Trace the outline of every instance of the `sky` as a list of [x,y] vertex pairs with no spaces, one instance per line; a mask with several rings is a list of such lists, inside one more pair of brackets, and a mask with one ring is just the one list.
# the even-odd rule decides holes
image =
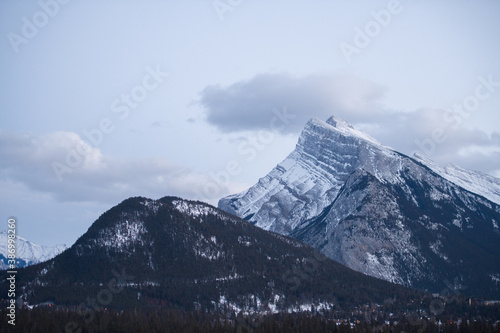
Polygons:
[[103,212],[130,196],[143,196],[155,199],[170,195],[217,204],[219,198],[248,189],[293,151],[301,130],[309,118],[326,120],[331,114],[344,119],[379,141],[410,156],[417,151],[443,166],[450,163],[500,177],[500,2],[495,0],[303,1],[194,0],[190,1],[81,1],[59,0],[22,1],[2,0],[0,10],[0,230],[6,229],[9,217],[16,217],[18,235],[41,245],[73,244]]

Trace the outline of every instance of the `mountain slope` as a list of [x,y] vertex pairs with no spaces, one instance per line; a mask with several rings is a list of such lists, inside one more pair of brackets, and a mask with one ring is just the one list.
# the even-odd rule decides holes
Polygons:
[[491,176],[481,172],[477,171],[464,169],[452,164],[450,164],[445,167],[441,167],[432,161],[417,153],[413,157],[444,178],[469,191],[482,196],[495,203],[500,205],[500,179]]
[[[400,284],[437,291],[442,290],[449,281],[457,279],[467,286],[466,292],[472,295],[500,296],[499,282],[500,272],[500,233],[498,227],[500,219],[500,206],[458,185],[458,177],[452,182],[420,160],[410,158],[382,145],[368,136],[357,131],[344,121],[333,117],[324,122],[312,118],[306,125],[293,152],[267,175],[247,191],[221,199],[219,207],[246,219],[262,228],[295,237],[313,246],[329,257],[363,273]],[[489,187],[483,183],[480,193]]]
[[[21,270],[18,274],[18,290],[24,290],[23,298],[32,304],[50,301],[57,304],[78,305],[89,297],[94,299],[112,291],[112,302],[105,302],[108,307],[124,308],[173,307],[191,310],[196,309],[272,312],[311,309],[331,309],[340,305],[351,308],[364,302],[377,302],[382,305],[386,298],[396,296],[397,302],[406,302],[412,297],[422,297],[419,293],[355,272],[323,256],[304,244],[293,239],[265,231],[207,204],[170,197],[160,199],[130,198],[103,214],[72,247],[50,261]],[[2,279],[0,287],[6,288],[6,279]]]
[[[36,244],[16,235],[16,263],[18,268],[36,264],[51,259],[68,248],[64,244],[53,246],[44,246]],[[0,270],[4,270],[8,268],[7,262],[8,252],[7,242],[8,236],[7,231],[0,231]]]
[[389,148],[383,146],[374,139],[356,130],[342,120],[333,117],[328,119],[326,123],[316,119],[311,119],[306,125],[300,137],[295,150],[282,162],[256,184],[245,192],[224,198],[219,201],[219,208],[235,214],[246,219],[264,229],[284,234],[288,234],[302,221],[316,216],[335,199],[339,191],[349,176],[354,170],[362,168],[381,179],[389,181],[397,181],[396,177],[403,157],[398,153]]

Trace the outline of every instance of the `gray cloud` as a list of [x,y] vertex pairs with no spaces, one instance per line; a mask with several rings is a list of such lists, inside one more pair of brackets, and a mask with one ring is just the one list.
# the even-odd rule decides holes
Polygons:
[[[214,203],[222,196],[231,193],[230,184],[217,184],[217,192],[203,191],[204,186],[215,182],[208,176],[174,164],[162,159],[119,159],[103,155],[98,148],[89,146],[78,134],[70,132],[57,132],[39,135],[0,131],[0,174],[6,179],[17,182],[42,193],[49,193],[55,200],[63,202],[90,202],[115,204],[127,197],[140,195],[156,198],[169,195],[200,199]],[[78,152],[79,163],[74,156],[68,160],[70,152]],[[54,168],[55,162],[58,167]]]
[[307,120],[312,117],[324,119],[333,114],[344,116],[352,121],[376,117],[377,109],[373,108],[384,94],[384,88],[367,80],[351,76],[328,74],[316,74],[300,77],[296,77],[286,74],[260,74],[249,80],[235,83],[226,88],[216,85],[208,86],[202,91],[199,103],[206,109],[206,120],[224,132],[233,132],[249,130],[267,129],[273,116],[272,110],[286,108],[287,112],[295,116],[294,120],[282,131],[286,133],[294,133],[299,132]]
[[500,160],[498,156],[500,149],[500,133],[494,132],[490,134],[476,128],[472,128],[447,121],[449,112],[444,110],[427,108],[423,108],[410,112],[399,112],[389,111],[380,118],[359,124],[359,128],[366,131],[384,144],[390,146],[399,151],[411,156],[416,152],[420,153],[442,165],[452,163],[462,167],[481,171],[491,174],[496,174],[500,169]]
[[[200,102],[206,108],[206,120],[224,132],[234,134],[236,142],[245,131],[267,129],[274,116],[273,109],[284,109],[296,117],[283,129],[283,133],[298,134],[308,119],[312,117],[323,119],[335,115],[345,119],[358,128],[365,131],[383,143],[409,155],[419,150],[440,164],[454,163],[462,167],[483,171],[495,175],[500,174],[500,132],[490,134],[480,130],[467,127],[466,121],[460,124],[448,121],[448,111],[424,107],[411,112],[400,112],[386,108],[380,101],[384,94],[384,88],[369,81],[349,76],[318,74],[301,77],[294,77],[284,74],[265,74],[226,87],[210,86],[202,90]],[[0,174],[2,178],[17,182],[41,193],[50,193],[57,201],[115,203],[129,196],[142,195],[154,198],[169,195],[200,199],[214,203],[222,196],[242,190],[240,185],[215,173],[203,174],[162,159],[120,159],[104,155],[98,148],[90,146],[78,134],[70,132],[56,132],[39,135],[0,131]],[[59,178],[54,168],[54,162],[70,167],[61,169]],[[67,154],[71,151],[78,152],[77,160]]]
[[381,103],[385,93],[385,88],[373,82],[353,76],[330,74],[316,74],[300,77],[296,77],[286,74],[260,74],[248,80],[235,83],[227,87],[216,86],[208,86],[201,92],[200,103],[206,110],[206,120],[223,132],[236,132],[269,128],[269,123],[273,116],[272,110],[286,107],[287,111],[297,117],[283,129],[283,133],[299,133],[308,119],[314,117],[324,120],[330,116],[335,115],[344,119],[373,136],[383,143],[411,156],[415,152],[420,152],[441,164],[455,163],[460,166],[495,174],[500,172],[500,161],[497,157],[500,146],[500,133],[489,134],[481,130],[468,128],[465,118],[455,122],[457,115],[450,116],[450,111],[426,107],[409,112],[404,112],[389,109]]

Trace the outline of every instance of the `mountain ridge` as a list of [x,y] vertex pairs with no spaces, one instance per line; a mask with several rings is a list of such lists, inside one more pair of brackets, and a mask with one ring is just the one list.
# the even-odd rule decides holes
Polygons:
[[[406,304],[412,298],[422,298],[424,294],[358,273],[327,258],[305,244],[295,239],[263,230],[235,216],[202,202],[166,197],[156,200],[140,197],[133,197],[123,201],[101,215],[81,237],[67,250],[47,262],[19,270],[17,284],[23,292],[21,298],[31,304],[49,302],[61,306],[76,306],[86,299],[101,295],[106,286],[113,294],[113,303],[106,307],[149,309],[158,306],[191,310],[251,312],[264,313],[309,311],[313,308],[329,311],[337,307],[350,308],[369,301],[383,304],[385,299],[397,295],[397,303]],[[4,278],[0,283],[0,289],[8,287]],[[118,275],[128,278],[118,279]]]
[[[53,246],[38,245],[20,236],[16,235],[16,264],[18,268],[36,264],[51,259],[68,248],[65,244],[61,244]],[[4,230],[0,232],[0,270],[4,270],[8,269],[8,248],[7,246],[8,232]]]
[[440,166],[433,161],[425,157],[418,153],[414,153],[413,158],[419,161],[444,178],[465,189],[473,193],[480,195],[497,204],[500,204],[500,179],[479,171],[465,169],[453,164],[449,164],[444,167]]
[[[286,158],[248,190],[220,199],[218,207],[246,219],[264,229],[295,237],[316,248],[329,257],[358,271],[404,285],[433,290],[441,288],[444,281],[463,277],[463,283],[474,284],[473,276],[484,283],[485,288],[469,287],[469,293],[500,295],[499,285],[495,282],[500,275],[500,234],[497,226],[500,219],[500,206],[486,197],[495,196],[495,191],[486,191],[491,176],[482,178],[482,173],[462,172],[453,178],[451,173],[418,156],[412,158],[383,145],[339,119],[331,116],[326,123],[313,118],[307,122],[295,148]],[[472,257],[482,264],[481,277],[469,263],[462,272],[459,266]],[[483,179],[483,186],[465,186],[469,184],[480,183],[477,178]],[[461,250],[460,239],[469,251],[469,255]]]

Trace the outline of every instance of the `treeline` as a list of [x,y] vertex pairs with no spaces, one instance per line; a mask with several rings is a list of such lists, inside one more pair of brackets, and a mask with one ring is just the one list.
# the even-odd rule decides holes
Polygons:
[[[380,322],[373,321],[369,322],[350,319],[334,319],[308,313],[292,314],[279,314],[253,318],[245,317],[235,314],[217,315],[199,312],[182,312],[175,310],[165,310],[148,312],[140,311],[102,311],[84,315],[70,310],[47,308],[36,308],[32,310],[24,309],[17,312],[15,326],[9,325],[6,320],[0,321],[0,332],[34,332],[38,333],[49,332],[72,332],[89,333],[106,332],[110,333],[135,332],[191,332],[195,333],[202,332],[260,333],[283,332],[291,333],[298,332],[402,332],[500,332],[500,322],[495,322],[482,318],[467,321],[455,322],[437,322],[433,320],[422,320],[402,319],[398,321]],[[0,316],[6,318],[6,312],[2,309]]]

